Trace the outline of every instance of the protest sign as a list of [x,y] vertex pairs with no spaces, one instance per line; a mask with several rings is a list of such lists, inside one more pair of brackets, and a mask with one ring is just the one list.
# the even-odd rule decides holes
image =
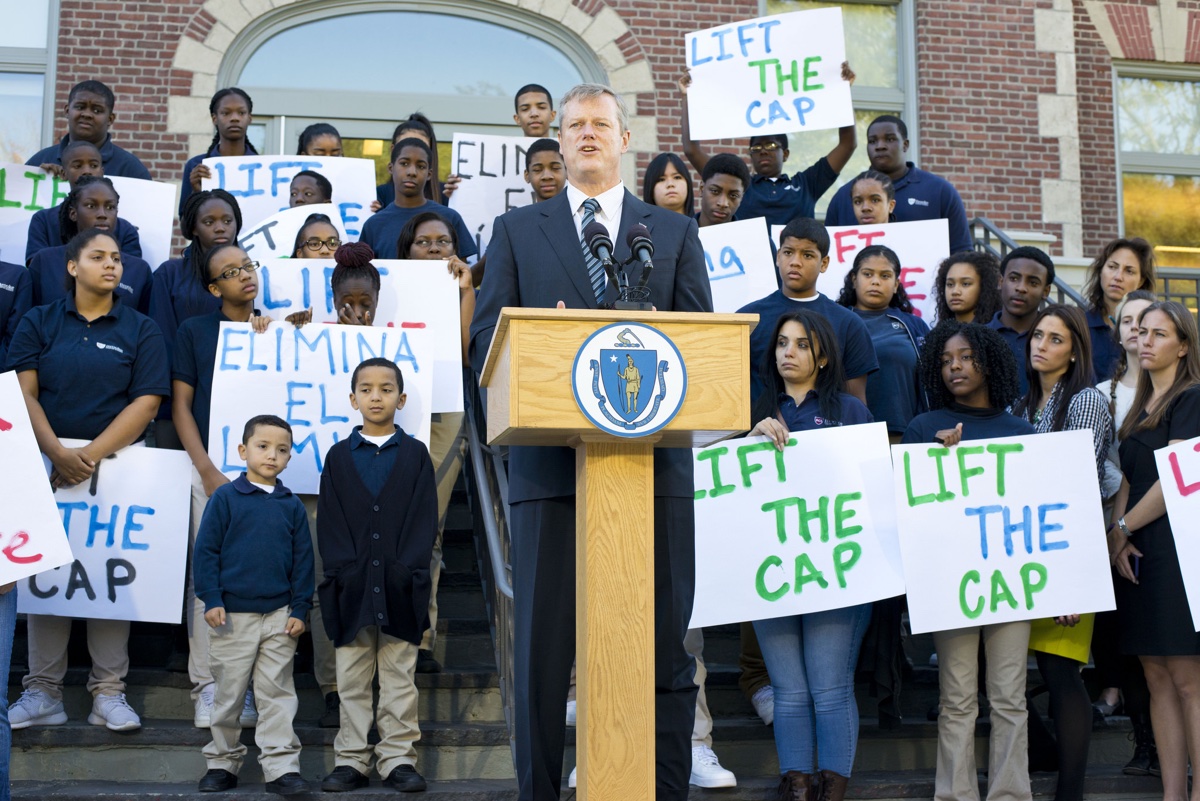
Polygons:
[[841,65],[846,59],[841,8],[836,7],[773,15],[703,30],[685,35],[685,58],[692,80],[687,99],[691,137],[698,140],[758,136],[843,127],[855,124],[849,83],[841,78]]
[[699,228],[699,235],[704,251],[715,312],[733,312],[745,305],[773,293],[777,289],[776,270],[768,236],[765,218],[758,217]]
[[[410,329],[427,329],[430,333],[434,370],[432,412],[463,412],[463,401],[460,299],[457,281],[448,273],[445,260],[386,260],[372,260],[381,274],[379,304],[373,323],[377,325]],[[260,274],[260,309],[278,320],[297,310],[313,308],[313,323],[334,323],[338,321],[330,280],[334,267],[334,261],[286,259],[265,261]]]
[[1154,451],[1177,556],[1180,566],[1194,630],[1200,632],[1200,546],[1200,496],[1196,494],[1200,487],[1200,436]]
[[14,372],[0,373],[0,464],[4,465],[4,478],[0,485],[0,584],[6,584],[72,562],[74,558],[45,473],[42,469],[42,459],[28,415],[24,397]]
[[[29,614],[150,622],[175,623],[180,622],[188,547],[188,531],[191,497],[191,464],[186,452],[130,446],[99,462],[90,481],[54,492],[61,519],[59,525],[66,530],[76,558],[71,564],[28,578],[21,587],[17,611]],[[61,440],[65,447],[83,447],[87,441]]]
[[259,414],[276,414],[293,427],[293,454],[280,480],[295,493],[316,494],[326,453],[333,444],[347,437],[363,418],[350,404],[352,372],[364,360],[375,357],[389,358],[401,367],[407,401],[395,420],[404,430],[427,445],[429,441],[432,381],[435,362],[432,335],[425,329],[310,324],[300,328],[276,322],[263,334],[254,334],[247,323],[222,323],[216,353],[209,432],[209,454],[215,466],[232,479],[246,468],[237,451],[246,421]]
[[901,264],[900,279],[918,315],[932,326],[936,315],[934,284],[939,264],[949,256],[948,222],[944,219],[894,223],[831,227],[827,229],[830,237],[829,266],[819,278],[817,287],[820,292],[836,300],[843,286],[845,277],[852,267],[855,257],[860,250],[871,245],[884,245],[896,252]]
[[55,178],[37,167],[7,163],[0,165],[0,260],[16,264],[24,264],[29,223],[35,212],[58,205],[64,200],[70,188],[65,180]]
[[695,450],[696,574],[695,597],[690,628],[842,608],[903,594],[905,590],[897,539],[886,425],[879,423],[793,433],[782,453],[766,437],[746,437]]
[[366,218],[370,216],[370,205],[376,198],[375,163],[367,159],[305,155],[301,156],[250,156],[205,158],[202,163],[210,168],[212,177],[202,180],[202,189],[225,189],[237,199],[243,220],[243,230],[250,231],[275,214],[289,207],[291,181],[297,173],[307,170],[318,172],[331,182],[333,191],[332,203],[336,206],[346,234],[350,241],[357,241]]
[[451,172],[460,176],[462,180],[455,192],[450,196],[449,206],[459,212],[468,228],[474,234],[480,255],[484,255],[495,217],[517,207],[528,205],[534,202],[534,190],[524,179],[526,151],[537,138],[455,133],[453,138]]
[[965,441],[952,448],[930,443],[892,446],[895,494],[912,632],[919,633],[1111,610],[1115,604],[1090,430],[1076,430],[1018,437]]
[[111,176],[111,180],[119,196],[118,217],[137,227],[139,240],[142,252],[141,258],[154,270],[171,257],[171,247],[177,203],[176,187],[172,184],[118,176]]
[[308,217],[313,214],[323,214],[330,218],[332,224],[337,230],[340,241],[345,242],[349,241],[337,206],[330,204],[314,204],[290,208],[273,215],[252,228],[244,230],[239,237],[239,243],[252,259],[262,262],[269,259],[293,258],[295,239]]

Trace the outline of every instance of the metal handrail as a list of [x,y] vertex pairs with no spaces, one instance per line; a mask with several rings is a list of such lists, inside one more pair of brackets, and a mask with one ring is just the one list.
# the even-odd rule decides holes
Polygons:
[[[502,463],[494,450],[487,448],[492,457],[492,465],[488,464],[484,454],[485,447],[481,443],[475,415],[470,407],[466,416],[466,431],[472,465],[477,477],[476,483],[481,508],[485,513],[481,515],[496,587],[500,593],[510,599],[514,598],[510,575],[511,567],[505,557],[505,549],[502,544],[498,517],[508,520],[507,483]],[[492,496],[491,480],[497,481],[502,497],[497,499]],[[471,408],[479,397],[477,392],[469,393]]]
[[[971,220],[970,225],[976,250],[989,253],[1001,261],[1007,253],[1019,247],[1018,243],[985,216],[978,216]],[[1061,304],[1069,301],[1080,308],[1087,309],[1088,304],[1081,294],[1072,287],[1060,276],[1056,275],[1053,284],[1057,294],[1057,302]],[[993,246],[993,238],[997,244]]]

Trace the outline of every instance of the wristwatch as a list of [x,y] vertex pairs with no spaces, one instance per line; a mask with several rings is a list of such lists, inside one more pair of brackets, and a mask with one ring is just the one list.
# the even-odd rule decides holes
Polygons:
[[1127,525],[1123,517],[1120,517],[1116,522],[1117,526],[1126,537],[1131,537],[1131,532]]

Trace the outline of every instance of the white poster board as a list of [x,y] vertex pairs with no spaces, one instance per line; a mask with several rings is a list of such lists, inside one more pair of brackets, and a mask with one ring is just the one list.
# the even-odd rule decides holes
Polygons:
[[[445,260],[389,260],[377,259],[372,261],[380,272],[381,286],[376,320],[378,325],[406,329],[428,329],[434,356],[434,377],[431,412],[460,412],[464,410],[459,289],[455,278],[448,273]],[[338,318],[330,282],[334,267],[333,260],[310,260],[283,259],[264,262],[260,275],[259,309],[276,319],[281,319],[295,311],[312,307],[314,323],[336,323]]]
[[534,202],[534,189],[523,179],[527,149],[537,138],[454,133],[452,147],[451,173],[461,176],[461,183],[449,199],[449,206],[458,212],[475,239],[481,257],[485,252],[494,220],[498,216],[514,208],[529,205]]
[[55,178],[37,167],[11,163],[0,164],[0,260],[15,264],[25,264],[25,252],[30,221],[37,211],[55,206],[63,201],[69,191],[69,184],[64,180]]
[[363,360],[378,356],[394,360],[401,368],[407,401],[395,420],[408,433],[429,446],[432,381],[435,362],[431,332],[419,329],[310,324],[300,328],[276,321],[264,334],[253,334],[249,323],[222,323],[216,355],[210,415],[209,454],[216,466],[232,480],[246,468],[236,451],[246,422],[256,414],[277,414],[293,427],[293,455],[280,480],[295,493],[318,494],[320,476],[327,450],[363,422],[350,403],[352,372]]
[[15,372],[0,373],[0,463],[5,471],[0,487],[0,584],[5,584],[70,563],[74,560],[50,485],[42,468],[43,462],[27,412],[27,408]]
[[284,210],[241,232],[238,243],[252,259],[262,262],[269,259],[292,258],[296,236],[310,215],[323,214],[329,217],[338,234],[340,242],[356,241],[358,236],[349,239],[342,221],[339,208],[333,204],[312,204]]
[[912,633],[919,633],[1111,610],[1115,603],[1090,430],[1078,430],[1017,437],[966,441],[948,450],[936,443],[892,446],[896,503]]
[[[185,452],[142,447],[135,444],[100,462],[91,481],[56,491],[55,498],[62,517],[59,525],[65,528],[77,559],[71,564],[27,579],[20,588],[18,608],[21,613],[148,622],[179,623],[186,577],[191,489],[191,462]],[[67,447],[82,447],[87,441],[62,440]]]
[[856,605],[904,594],[905,587],[897,538],[886,425],[877,423],[793,433],[782,454],[766,437],[746,437],[695,450],[696,588],[690,628],[808,613]]
[[141,258],[154,270],[171,257],[171,243],[174,230],[175,212],[177,208],[177,187],[173,184],[116,176],[109,176],[120,198],[118,216],[137,227],[142,254]]
[[368,159],[316,156],[243,156],[205,158],[202,163],[209,167],[213,177],[202,180],[202,189],[223,188],[237,199],[243,219],[243,230],[250,231],[275,214],[289,207],[291,181],[297,173],[307,170],[318,172],[330,181],[333,189],[332,203],[337,207],[346,235],[356,242],[366,219],[371,214],[370,205],[376,198],[375,163]]
[[1189,609],[1194,630],[1200,631],[1200,547],[1200,496],[1195,495],[1200,488],[1200,437],[1156,450],[1155,457],[1173,537],[1188,600]]
[[711,28],[685,35],[685,59],[692,80],[687,99],[691,137],[700,140],[747,137],[836,128],[855,124],[849,83],[841,78],[841,65],[846,59],[841,8],[834,7],[774,15]]
[[758,217],[699,228],[699,237],[703,247],[715,312],[731,313],[751,302],[770,295],[778,288],[775,263],[772,254],[765,218]]

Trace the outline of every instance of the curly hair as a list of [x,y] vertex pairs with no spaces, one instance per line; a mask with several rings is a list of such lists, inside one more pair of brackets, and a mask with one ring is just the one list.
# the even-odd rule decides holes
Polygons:
[[962,336],[972,349],[977,369],[984,375],[987,387],[989,407],[1005,409],[1020,395],[1016,360],[1005,340],[993,329],[977,323],[960,323],[952,318],[938,324],[927,337],[922,350],[919,368],[921,378],[931,409],[941,409],[955,402],[942,377],[942,356],[946,343],[956,335]]
[[854,309],[858,303],[855,281],[862,264],[869,258],[882,257],[890,263],[895,273],[897,288],[887,306],[909,314],[914,313],[914,307],[907,295],[903,282],[900,280],[901,268],[899,257],[893,250],[883,245],[871,245],[859,251],[854,260],[851,270],[847,272],[837,303],[844,307]]
[[1001,308],[999,286],[1000,274],[998,260],[989,253],[976,251],[964,251],[951,255],[940,263],[936,276],[934,290],[937,317],[939,321],[955,319],[955,315],[950,309],[946,300],[945,286],[949,270],[956,264],[963,263],[971,265],[975,270],[979,281],[980,293],[974,311],[973,322],[987,324]]

